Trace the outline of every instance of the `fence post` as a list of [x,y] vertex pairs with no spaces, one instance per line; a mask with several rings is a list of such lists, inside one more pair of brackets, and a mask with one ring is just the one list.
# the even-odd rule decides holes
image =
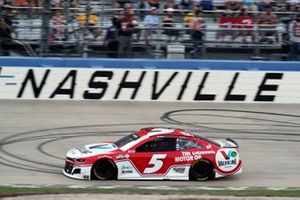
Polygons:
[[91,12],[91,4],[90,0],[88,0],[86,1],[85,14],[85,23],[83,27],[82,25],[82,31],[83,35],[82,39],[81,56],[86,58],[87,56],[88,58],[88,45],[86,40],[87,40],[86,36],[89,34],[90,24],[89,24]]
[[49,51],[49,46],[48,39],[50,31],[50,27],[49,27],[51,16],[51,0],[43,0],[42,7],[42,30],[41,34],[40,51],[40,56],[47,56],[47,55]]

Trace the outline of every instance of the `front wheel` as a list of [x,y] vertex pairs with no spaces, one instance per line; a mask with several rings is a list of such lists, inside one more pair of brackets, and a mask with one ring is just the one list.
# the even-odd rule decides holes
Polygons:
[[191,167],[190,172],[190,179],[192,180],[201,181],[205,181],[212,177],[213,177],[213,167],[211,163],[209,161],[205,160],[198,160],[200,161],[196,161]]
[[115,164],[112,160],[107,159],[103,159],[96,162],[92,168],[92,173],[94,178],[101,180],[107,180],[116,179],[117,175],[117,168]]

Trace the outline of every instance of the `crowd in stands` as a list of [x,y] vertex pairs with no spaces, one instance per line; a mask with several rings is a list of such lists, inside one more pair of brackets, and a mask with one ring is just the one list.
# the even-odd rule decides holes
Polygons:
[[[108,9],[114,12],[110,15],[109,25],[100,27],[99,22],[102,15],[100,10],[93,9],[89,14],[81,11],[72,12],[72,14],[80,26],[86,28],[93,37],[94,41],[102,39],[108,47],[110,57],[128,57],[131,50],[133,41],[144,42],[147,46],[153,39],[153,35],[157,35],[160,40],[164,34],[166,43],[177,41],[182,34],[189,35],[192,46],[192,53],[200,53],[200,48],[205,41],[204,37],[207,35],[210,24],[217,24],[213,40],[217,42],[232,41],[239,41],[244,44],[249,43],[261,44],[265,43],[269,44],[281,42],[288,45],[291,54],[296,55],[299,53],[300,39],[300,0],[166,0],[162,1],[156,0],[117,0],[112,2]],[[40,7],[42,0],[0,0],[1,9],[0,34],[0,38],[9,38],[9,36],[13,30],[11,21],[13,16],[8,14],[6,10],[7,6],[20,7]],[[52,11],[50,42],[57,40],[64,41],[68,32],[66,26],[69,21],[63,10],[57,9]],[[52,0],[51,5],[55,8],[61,8],[65,5],[67,1],[59,0]],[[70,0],[68,7],[76,8],[83,2],[79,0]],[[285,30],[281,32],[277,29],[279,24],[283,24]],[[6,43],[1,39],[1,46],[4,50]]]
[[[0,5],[7,5],[19,7],[41,7],[42,5],[42,0],[0,0]],[[66,1],[64,0],[51,0],[51,5],[54,7],[62,7],[63,5]],[[78,2],[77,0],[70,0],[70,6],[72,7],[76,7]]]

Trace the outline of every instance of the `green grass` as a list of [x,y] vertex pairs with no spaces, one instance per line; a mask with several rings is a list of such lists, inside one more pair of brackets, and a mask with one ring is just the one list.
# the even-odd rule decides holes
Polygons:
[[85,188],[86,189],[78,188],[34,188],[20,187],[0,186],[0,197],[9,196],[19,195],[40,194],[63,194],[86,193],[117,194],[115,193],[122,194],[159,194],[166,195],[170,194],[187,195],[187,194],[192,195],[202,195],[227,196],[265,196],[288,197],[300,197],[300,189],[279,190],[259,189],[232,190],[224,190],[220,189],[212,190],[203,190],[185,189],[171,190],[165,189],[167,190],[149,189],[135,189],[125,188],[107,189]]

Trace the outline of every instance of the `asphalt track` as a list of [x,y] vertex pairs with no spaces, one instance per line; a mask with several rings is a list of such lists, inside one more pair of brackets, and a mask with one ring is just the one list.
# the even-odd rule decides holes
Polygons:
[[[31,184],[44,186],[61,185],[98,187],[102,186],[147,187],[177,187],[181,188],[194,187],[271,187],[275,188],[300,187],[300,105],[278,104],[246,104],[186,103],[112,102],[80,102],[58,101],[16,101],[0,100],[0,185],[13,184]],[[199,131],[205,136],[212,138],[224,138],[229,137],[235,139],[240,145],[241,156],[244,161],[244,171],[241,175],[204,182],[172,181],[83,181],[70,179],[62,175],[65,154],[69,148],[89,143],[113,141],[120,137],[143,127],[150,126],[177,127]]]

